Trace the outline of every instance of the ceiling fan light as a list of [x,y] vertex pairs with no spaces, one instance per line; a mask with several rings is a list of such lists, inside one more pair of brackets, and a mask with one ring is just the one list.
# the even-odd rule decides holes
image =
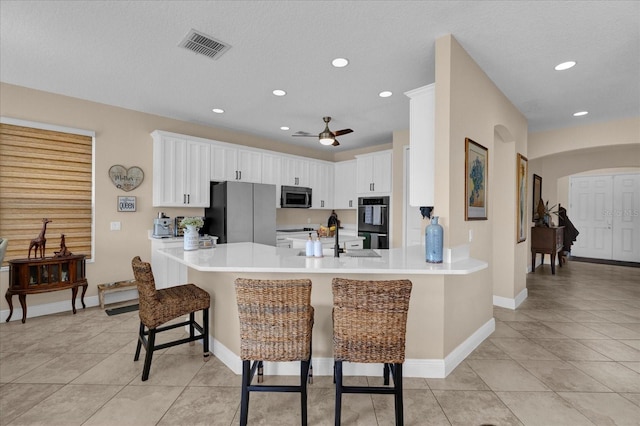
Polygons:
[[323,145],[331,145],[334,143],[334,139],[333,136],[329,135],[330,136],[321,136],[319,140],[319,142]]

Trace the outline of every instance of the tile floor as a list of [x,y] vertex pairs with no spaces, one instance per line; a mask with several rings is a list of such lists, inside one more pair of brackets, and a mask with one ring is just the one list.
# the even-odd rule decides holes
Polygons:
[[[405,379],[405,425],[640,425],[640,268],[570,262],[552,276],[547,264],[527,276],[529,298],[515,311],[495,307],[496,331],[445,379]],[[203,364],[199,345],[172,347],[155,356],[148,382],[140,382],[142,362],[132,362],[138,321],[136,312],[109,317],[99,308],[88,308],[74,316],[66,313],[0,324],[0,425],[238,425],[240,379],[215,358]],[[299,425],[298,394],[251,394],[250,425]],[[387,395],[346,395],[343,404],[343,425],[393,425],[393,402]],[[316,377],[309,396],[309,425],[333,425],[334,391],[330,377]],[[378,383],[380,378],[352,378],[355,383]]]

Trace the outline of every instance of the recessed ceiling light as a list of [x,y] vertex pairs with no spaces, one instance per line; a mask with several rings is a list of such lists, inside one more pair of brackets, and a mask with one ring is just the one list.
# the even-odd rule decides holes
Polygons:
[[569,69],[576,65],[576,62],[574,61],[568,61],[566,62],[561,63],[557,65],[556,65],[554,69],[558,71],[561,71]]
[[384,98],[392,96],[392,92],[390,91],[383,91],[379,93],[380,98],[381,97]]
[[275,91],[274,89],[272,93],[276,96],[285,96],[286,94],[285,90],[277,89]]
[[339,68],[347,66],[349,62],[348,59],[344,58],[337,58],[332,61],[332,65]]
[[286,126],[281,126],[280,129],[284,131],[289,130],[290,128]]
[[224,113],[224,110],[219,108],[215,108],[211,110],[215,113],[221,114]]
[[588,111],[579,111],[581,112],[577,112],[572,115],[576,117],[584,116],[588,114]]

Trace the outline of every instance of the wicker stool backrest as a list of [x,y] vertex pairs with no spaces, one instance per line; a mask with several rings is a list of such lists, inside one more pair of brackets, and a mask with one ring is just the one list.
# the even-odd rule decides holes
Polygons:
[[334,349],[335,360],[365,363],[403,363],[405,356],[406,323],[412,284],[410,280],[367,281],[333,278],[332,285],[334,302],[333,311],[334,333],[333,337]]
[[134,273],[134,277],[137,283],[138,296],[139,300],[139,315],[142,322],[147,325],[156,323],[154,313],[159,305],[156,295],[156,291],[154,277],[152,272],[151,265],[147,262],[143,262],[139,256],[135,256],[132,261],[132,268]]
[[311,281],[307,279],[283,280],[260,280],[237,278],[235,282],[240,324],[241,345],[240,356],[242,360],[287,361],[309,360],[310,354],[310,346],[313,322],[313,309],[310,303],[311,289]]

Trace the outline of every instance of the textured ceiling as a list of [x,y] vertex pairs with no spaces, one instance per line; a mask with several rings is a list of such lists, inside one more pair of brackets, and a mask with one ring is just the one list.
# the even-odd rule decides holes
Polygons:
[[[0,81],[215,127],[235,129],[279,141],[325,150],[350,149],[390,142],[393,131],[409,128],[409,101],[404,92],[434,82],[434,40],[450,32],[527,119],[532,132],[640,115],[640,1],[176,1],[0,1]],[[192,27],[232,46],[216,61],[177,46]],[[321,147],[316,139],[290,137],[296,131],[319,133],[323,128],[322,116],[332,116],[331,129],[353,128],[354,133],[340,137],[341,147]],[[555,64],[574,59],[578,65],[565,73],[552,70]],[[338,56],[350,59],[348,68],[334,69],[329,62]],[[394,92],[390,99],[377,97],[382,89]],[[288,96],[274,97],[272,89],[285,89]],[[588,116],[575,119],[573,112],[588,109]],[[211,113],[213,107],[224,108],[226,114]],[[289,132],[278,129],[289,125]]]

